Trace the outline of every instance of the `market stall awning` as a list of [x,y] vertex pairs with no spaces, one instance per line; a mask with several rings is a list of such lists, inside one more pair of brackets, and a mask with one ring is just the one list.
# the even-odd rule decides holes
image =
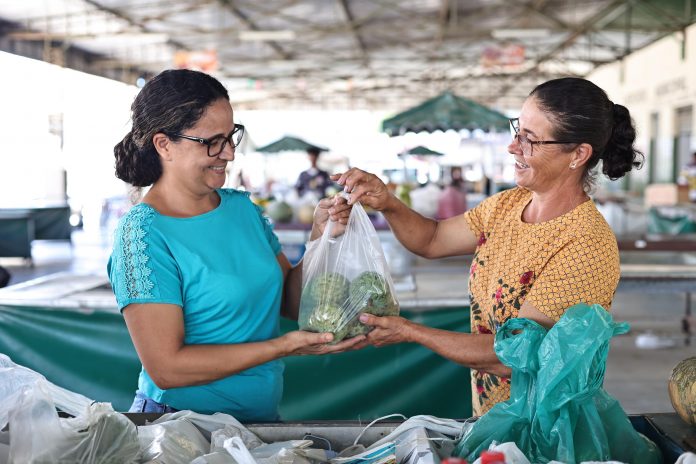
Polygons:
[[403,154],[408,155],[433,156],[444,156],[444,154],[440,152],[434,151],[424,146],[420,145],[404,152]]
[[507,117],[499,112],[468,99],[457,96],[448,91],[438,96],[430,99],[411,109],[405,111],[383,121],[381,130],[392,136],[400,135],[409,132],[414,132],[444,130],[480,129],[486,131],[504,131],[508,130],[509,121]]
[[267,145],[257,148],[256,151],[264,153],[276,153],[284,151],[306,151],[308,148],[313,147],[317,148],[321,151],[328,151],[328,149],[307,142],[299,138],[290,136],[285,136],[280,139]]

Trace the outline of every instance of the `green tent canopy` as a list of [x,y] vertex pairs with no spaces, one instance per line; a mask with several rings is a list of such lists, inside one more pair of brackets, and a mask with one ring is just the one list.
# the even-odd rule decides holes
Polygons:
[[313,147],[317,148],[321,151],[328,151],[328,149],[309,143],[299,138],[290,136],[285,136],[280,139],[272,143],[256,149],[256,151],[264,153],[277,153],[283,151],[306,151],[308,148]]
[[442,94],[424,102],[417,106],[396,115],[382,122],[382,131],[392,136],[400,135],[409,132],[418,132],[422,131],[433,132],[437,130],[447,130],[451,129],[458,130],[466,129],[470,130],[479,129],[486,131],[508,131],[509,119],[503,114],[466,98],[459,97],[448,91]]
[[409,155],[432,156],[444,156],[444,154],[430,149],[424,146],[420,145],[404,152],[403,154]]

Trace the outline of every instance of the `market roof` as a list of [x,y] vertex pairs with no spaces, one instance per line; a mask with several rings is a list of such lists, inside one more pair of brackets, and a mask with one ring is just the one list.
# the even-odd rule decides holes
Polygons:
[[139,76],[147,77],[174,66],[196,66],[210,70],[225,81],[237,108],[405,108],[447,90],[494,108],[514,108],[538,82],[563,75],[586,75],[598,65],[611,62],[662,37],[685,29],[696,17],[691,0],[349,0],[53,0],[0,0],[0,49],[134,83]]

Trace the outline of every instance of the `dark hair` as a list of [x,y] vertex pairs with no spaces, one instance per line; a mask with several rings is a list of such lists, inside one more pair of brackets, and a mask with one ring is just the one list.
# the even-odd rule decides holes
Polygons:
[[230,100],[227,91],[217,79],[202,72],[187,70],[166,70],[157,75],[142,88],[131,105],[132,117],[132,129],[114,148],[116,177],[137,187],[142,187],[150,185],[157,181],[163,172],[161,162],[152,141],[153,136],[158,132],[169,133],[180,133],[196,124],[208,106],[219,99]]
[[321,151],[318,147],[314,146],[310,146],[306,148],[306,152],[311,155],[317,156],[318,157],[319,156]]
[[586,190],[592,189],[595,179],[594,169],[601,159],[603,172],[611,181],[620,178],[633,169],[642,167],[644,155],[634,147],[636,132],[628,108],[611,102],[604,90],[586,79],[567,77],[548,81],[538,86],[529,94],[537,100],[540,108],[547,113],[554,126],[553,137],[557,140],[570,140],[579,143],[587,143],[592,146],[593,152],[584,172],[583,182]]

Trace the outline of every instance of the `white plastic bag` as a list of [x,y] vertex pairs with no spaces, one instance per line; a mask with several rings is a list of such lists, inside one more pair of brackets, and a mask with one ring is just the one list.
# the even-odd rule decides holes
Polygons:
[[198,428],[185,418],[180,420],[172,420],[160,423],[142,426],[138,427],[138,435],[140,442],[142,458],[145,462],[153,461],[165,464],[188,464],[197,457],[202,456],[210,451],[210,444],[201,433]]
[[10,411],[16,408],[21,395],[25,388],[32,388],[37,382],[42,381],[42,387],[51,402],[59,409],[73,416],[77,416],[85,412],[87,408],[93,401],[87,397],[60,387],[46,380],[44,376],[26,367],[16,364],[6,355],[0,353],[0,431],[8,424]]
[[344,234],[335,236],[336,223],[329,221],[321,238],[309,243],[303,261],[303,286],[298,323],[301,330],[334,333],[334,342],[369,332],[370,328],[358,322],[359,314],[364,312],[381,316],[398,315],[399,307],[393,284],[379,239],[373,225],[360,203],[354,203]]
[[90,464],[115,462],[124,463],[136,462],[139,452],[139,445],[135,426],[127,417],[114,411],[109,403],[95,403],[89,406],[85,412],[76,418],[63,419],[59,418],[45,381],[40,379],[35,385],[25,387],[21,394],[16,409],[10,413],[10,438],[9,461],[16,463],[52,463],[75,462]]

